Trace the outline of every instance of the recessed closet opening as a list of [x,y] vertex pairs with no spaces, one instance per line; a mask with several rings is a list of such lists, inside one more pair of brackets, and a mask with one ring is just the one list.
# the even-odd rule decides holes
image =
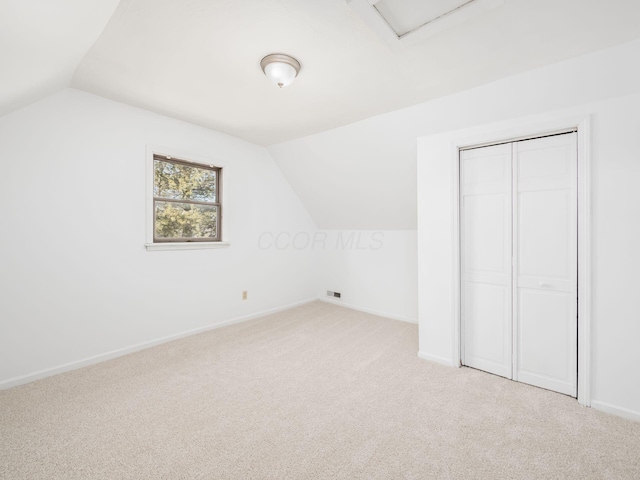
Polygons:
[[578,297],[579,237],[578,219],[581,211],[579,186],[579,137],[577,129],[564,130],[541,136],[524,136],[507,141],[485,143],[459,149],[458,201],[459,271],[459,340],[460,364],[574,397],[578,397],[579,366],[579,320]]

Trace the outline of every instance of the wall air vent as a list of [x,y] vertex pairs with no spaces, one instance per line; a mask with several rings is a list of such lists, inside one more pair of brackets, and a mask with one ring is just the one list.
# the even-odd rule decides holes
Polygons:
[[347,0],[352,9],[379,35],[392,45],[413,43],[447,29],[459,23],[503,4],[509,0],[433,0],[429,1],[421,0]]

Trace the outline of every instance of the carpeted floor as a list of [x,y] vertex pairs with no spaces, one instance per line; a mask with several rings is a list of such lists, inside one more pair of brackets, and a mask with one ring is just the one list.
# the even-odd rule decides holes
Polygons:
[[579,406],[574,399],[467,368],[452,369],[417,359],[417,325],[398,322],[320,302],[315,302],[270,316],[179,340],[97,365],[0,392],[0,479],[27,479],[323,479],[640,479],[640,424]]

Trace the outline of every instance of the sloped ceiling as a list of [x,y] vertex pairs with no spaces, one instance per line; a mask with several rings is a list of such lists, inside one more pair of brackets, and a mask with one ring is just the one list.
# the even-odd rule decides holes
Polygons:
[[[378,121],[375,116],[488,83],[492,81],[640,38],[640,0],[493,0],[495,7],[416,43],[395,48],[384,41],[343,0],[107,0],[1,0],[0,5],[0,115],[20,107],[70,85],[95,94],[194,123],[267,146],[320,228],[415,229],[415,129],[406,129],[406,122]],[[265,78],[259,67],[260,58],[272,52],[289,53],[302,61],[301,75],[289,88],[278,89]],[[414,111],[416,125],[423,121],[423,108]]]
[[[639,0],[502,0],[493,2],[496,7],[412,46],[393,49],[371,30],[344,0],[122,0],[106,29],[78,67],[71,86],[83,90],[225,132],[262,145],[270,145],[340,126],[584,53],[629,41],[640,36]],[[302,62],[302,72],[291,86],[280,90],[265,78],[258,64],[263,56],[276,52],[289,53]]]
[[[366,119],[349,125],[268,147],[270,152],[320,229],[355,230],[415,230],[417,225],[417,138],[479,125],[537,115],[534,123],[548,121],[550,112],[591,104],[583,109],[583,115],[587,115],[598,101],[640,93],[640,64],[634,59],[640,59],[640,40],[631,42],[506,78],[452,95]],[[445,223],[431,226],[435,229],[450,227]],[[452,186],[446,182],[441,188],[452,191]],[[451,169],[449,162],[443,162],[442,169]],[[594,121],[594,132],[599,128],[596,114]]]
[[[263,145],[271,145],[323,131],[459,91],[517,73],[640,37],[640,0],[585,1],[581,0],[492,0],[494,7],[428,38],[406,46],[391,47],[357,15],[346,0],[98,0],[3,0],[0,4],[0,58],[2,62],[0,115],[69,85],[96,94],[224,132]],[[259,67],[260,58],[272,52],[286,52],[300,59],[303,67],[298,79],[289,88],[279,89],[266,80]]]
[[71,79],[80,61],[101,33],[118,4],[118,0],[1,0],[0,5],[0,60],[2,66],[0,70],[0,115],[18,109],[70,85]]

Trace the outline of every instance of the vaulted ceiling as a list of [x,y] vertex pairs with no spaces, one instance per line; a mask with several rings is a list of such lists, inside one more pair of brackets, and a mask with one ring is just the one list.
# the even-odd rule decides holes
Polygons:
[[61,89],[69,87],[76,68],[103,30],[118,5],[119,0],[0,0],[0,116],[41,99]]
[[[360,18],[347,0],[103,0],[1,0],[0,5],[1,78],[0,115],[69,86],[221,131],[267,146],[312,134],[492,81],[496,79],[640,37],[639,0],[491,0],[492,8],[427,38],[404,46],[391,46]],[[298,58],[303,66],[299,78],[289,87],[281,90],[269,83],[260,70],[259,59],[271,52],[285,52]]]

